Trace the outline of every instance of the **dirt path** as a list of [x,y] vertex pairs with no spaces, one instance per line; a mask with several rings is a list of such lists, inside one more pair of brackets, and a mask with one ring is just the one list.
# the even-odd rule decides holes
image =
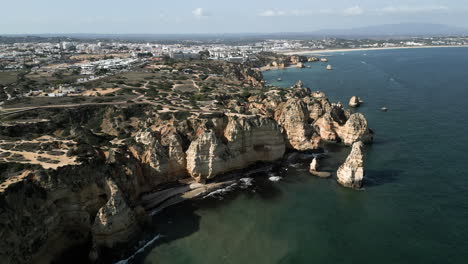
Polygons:
[[[55,105],[51,105],[32,107],[7,108],[0,109],[4,111],[10,111],[8,112],[0,113],[0,117],[2,115],[8,115],[22,112],[27,111],[39,109],[56,108],[70,108],[84,106],[106,105],[119,105],[128,104],[128,102],[126,101],[119,101],[115,102],[111,102],[93,103],[81,103],[77,104]],[[133,99],[129,99],[132,101],[136,101],[143,98],[145,96],[140,94],[139,96]]]

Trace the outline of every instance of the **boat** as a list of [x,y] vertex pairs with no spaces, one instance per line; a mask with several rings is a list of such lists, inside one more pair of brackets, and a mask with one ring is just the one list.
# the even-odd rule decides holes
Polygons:
[[384,112],[387,112],[388,110],[388,108],[386,107],[382,107],[380,110]]
[[332,70],[332,66],[331,65],[327,65],[326,69],[328,70]]
[[282,81],[282,78],[278,78],[277,81]]

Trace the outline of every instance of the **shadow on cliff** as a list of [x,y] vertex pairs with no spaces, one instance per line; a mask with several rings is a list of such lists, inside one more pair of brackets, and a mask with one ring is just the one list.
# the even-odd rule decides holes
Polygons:
[[366,188],[370,188],[390,183],[397,181],[398,177],[404,172],[401,170],[395,170],[389,169],[387,170],[366,170],[366,174],[364,178],[364,185]]

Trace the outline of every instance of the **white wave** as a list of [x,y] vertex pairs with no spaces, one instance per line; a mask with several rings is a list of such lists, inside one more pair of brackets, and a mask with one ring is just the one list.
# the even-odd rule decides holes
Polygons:
[[202,198],[206,198],[209,197],[213,197],[217,198],[222,199],[222,195],[223,195],[233,190],[237,183],[234,183],[224,188],[219,189],[209,193]]
[[279,176],[270,176],[268,179],[273,182],[276,182],[281,180],[283,178]]
[[249,186],[253,185],[253,178],[241,178],[240,181],[241,185],[240,187],[244,189],[249,187]]
[[155,241],[161,237],[162,236],[158,234],[152,239],[146,243],[140,248],[132,255],[128,258],[123,260],[121,260],[113,264],[128,264],[129,262],[130,261],[134,259],[137,255],[142,253],[148,247],[152,245]]

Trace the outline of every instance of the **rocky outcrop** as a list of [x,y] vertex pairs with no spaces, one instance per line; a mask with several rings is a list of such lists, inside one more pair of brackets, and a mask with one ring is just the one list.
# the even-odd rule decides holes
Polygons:
[[337,179],[340,184],[346,187],[358,189],[362,187],[362,184],[364,176],[364,157],[363,148],[364,144],[360,141],[356,142],[352,145],[352,149],[345,162],[341,165],[337,171]]
[[311,163],[310,165],[309,172],[313,175],[323,178],[326,178],[331,177],[331,173],[329,172],[323,171],[319,171],[319,166],[317,158],[314,158]]
[[334,142],[339,140],[338,136],[335,128],[340,126],[335,122],[330,113],[326,113],[318,119],[314,124],[315,128],[316,127],[319,132],[320,137],[324,140],[328,141],[332,141]]
[[275,114],[275,118],[280,126],[283,128],[286,135],[285,138],[290,148],[302,151],[314,149],[319,149],[321,139],[309,122],[310,120],[309,113],[306,104],[301,100],[297,98],[291,98],[279,107]]
[[[367,121],[361,113],[352,114],[341,105],[331,103],[323,92],[311,92],[299,82],[295,87],[288,89],[273,89],[247,97],[243,95],[219,96],[226,108],[224,112],[211,111],[201,112],[157,111],[152,105],[136,104],[123,107],[113,106],[88,107],[63,110],[46,109],[40,110],[57,117],[53,121],[13,126],[0,123],[0,136],[15,138],[19,141],[28,134],[62,135],[75,142],[66,155],[77,162],[54,169],[33,167],[27,173],[21,169],[17,175],[4,175],[4,171],[0,171],[0,235],[0,257],[7,263],[32,263],[38,258],[47,263],[64,250],[94,240],[93,259],[110,247],[112,252],[121,253],[115,247],[131,238],[139,229],[139,224],[145,216],[139,206],[141,195],[180,182],[205,181],[216,182],[215,176],[262,162],[271,162],[282,158],[286,150],[310,151],[320,149],[322,141],[343,142],[350,145],[357,141],[368,142],[372,140],[372,132],[367,126]],[[358,186],[359,171],[343,165],[341,181],[352,186]],[[325,176],[316,160],[311,172],[318,176]],[[238,69],[237,74],[249,73],[247,69]],[[354,180],[346,181],[349,170]],[[234,112],[236,106],[243,111]],[[12,168],[22,167],[12,164]]]
[[[107,179],[107,193],[109,198],[105,205],[100,208],[95,218],[92,228],[93,241],[94,245],[93,248],[111,248],[120,243],[124,243],[129,241],[138,233],[136,233],[139,227],[137,221],[137,217],[134,210],[129,207],[121,191],[112,179]],[[99,254],[92,252],[96,260]]]
[[226,147],[216,135],[213,131],[204,131],[197,139],[191,143],[189,148],[186,153],[187,155],[187,168],[191,176],[200,181],[212,178],[221,173],[226,171],[224,165],[229,159],[229,154]]
[[187,168],[190,175],[200,181],[212,178],[220,174],[237,169],[244,168],[256,162],[263,161],[273,161],[279,159],[284,155],[285,149],[284,139],[278,126],[274,120],[256,117],[254,118],[230,118],[224,132],[225,143],[212,131],[205,131],[194,141],[190,145],[187,151]]
[[[0,254],[3,263],[49,263],[66,249],[84,244],[91,239],[96,239],[96,251],[100,252],[100,247],[118,242],[126,242],[128,237],[135,229],[134,219],[136,215],[132,213],[134,206],[124,201],[123,195],[135,201],[138,192],[137,183],[139,176],[137,167],[121,164],[110,169],[99,157],[94,157],[94,163],[65,167],[54,170],[38,170],[32,171],[21,181],[13,183],[0,192],[0,233],[3,238],[0,242]],[[112,193],[108,187],[107,180],[112,179]],[[120,162],[124,162],[121,158],[117,157]],[[117,184],[123,188],[116,188]]]
[[227,77],[233,77],[236,79],[241,81],[246,85],[250,87],[263,87],[265,83],[265,81],[261,72],[262,71],[255,70],[242,64],[231,64],[227,66],[226,65],[225,73]]
[[272,67],[275,67],[279,69],[284,69],[286,66],[285,62],[277,61],[273,61],[271,64]]
[[296,64],[306,62],[308,61],[308,58],[304,56],[295,55],[291,55],[293,56],[290,56],[288,62],[292,64]]
[[140,131],[135,134],[136,144],[128,146],[129,149],[135,158],[147,166],[146,173],[147,176],[153,179],[154,186],[163,182],[174,181],[186,177],[187,175],[185,154],[183,149],[182,142],[179,134],[175,132],[162,136],[156,132],[148,131]]
[[361,99],[356,96],[352,96],[350,99],[349,104],[350,107],[356,107],[360,106],[362,101],[361,100]]
[[361,141],[367,143],[371,142],[373,139],[373,133],[367,126],[367,121],[364,116],[360,113],[356,113],[351,115],[344,125],[337,128],[336,131],[338,135],[345,144],[350,145],[357,141]]
[[303,88],[303,83],[300,79],[293,87],[294,88]]

